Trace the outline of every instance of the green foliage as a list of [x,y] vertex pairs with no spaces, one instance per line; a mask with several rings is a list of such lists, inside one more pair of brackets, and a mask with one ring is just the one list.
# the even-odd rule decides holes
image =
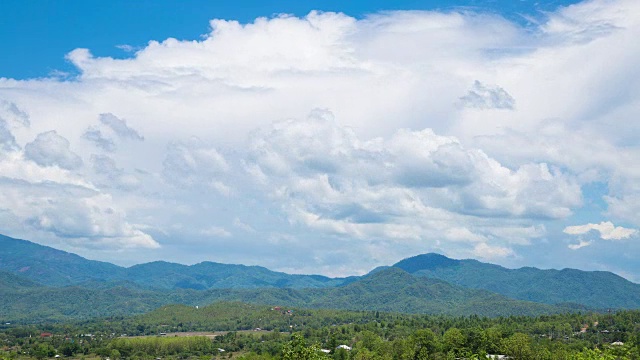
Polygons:
[[394,265],[414,275],[440,279],[451,283],[470,288],[483,289],[516,299],[551,304],[566,304],[573,307],[578,304],[594,309],[621,308],[640,308],[640,286],[610,272],[598,271],[582,271],[573,269],[553,270],[542,270],[530,267],[517,269],[509,269],[496,265],[484,263],[474,260],[453,260],[437,254],[423,254],[403,260]]
[[301,334],[293,334],[291,341],[287,343],[283,346],[282,355],[282,360],[317,360],[328,359],[328,357],[323,354],[318,346],[314,344],[314,345],[307,346],[305,341]]
[[[121,286],[137,289],[190,289],[199,290],[237,288],[319,288],[337,286],[346,283],[349,279],[334,279],[317,275],[292,275],[273,271],[257,266],[233,265],[205,262],[190,266],[160,261],[137,265],[126,268],[103,262],[88,260],[77,255],[29,242],[0,235],[0,271],[9,272],[45,285],[57,287],[74,285],[96,289],[107,289]],[[0,274],[0,290],[3,284],[2,274]]]
[[0,317],[12,322],[57,321],[143,313],[170,303],[179,303],[193,306],[222,301],[239,301],[247,303],[317,308],[328,308],[354,310],[391,311],[409,313],[435,313],[453,315],[467,315],[474,314],[486,316],[529,315],[556,313],[564,309],[548,305],[512,300],[499,295],[480,290],[467,289],[438,280],[415,277],[398,268],[389,268],[373,273],[342,287],[317,289],[216,289],[199,291],[193,290],[147,290],[118,287],[103,289],[90,289],[78,287],[56,288],[40,287],[8,292],[0,300]]
[[[507,317],[493,318],[473,316],[463,317],[416,315],[368,311],[309,310],[284,308],[276,310],[270,307],[239,303],[220,303],[198,309],[178,305],[166,306],[142,316],[96,320],[80,323],[20,326],[11,326],[0,329],[0,343],[7,345],[0,354],[3,359],[49,358],[54,354],[78,357],[140,360],[160,358],[167,360],[187,359],[196,360],[231,358],[258,360],[289,359],[342,359],[346,360],[441,359],[484,359],[487,354],[507,354],[512,359],[558,360],[606,359],[626,360],[639,360],[640,311],[626,311],[602,314],[595,313],[546,315],[537,317]],[[174,336],[170,331],[217,331],[215,337],[193,336]],[[225,327],[231,330],[253,329],[259,322],[273,327],[269,331],[218,331]],[[52,338],[42,338],[38,335],[45,331],[53,333]],[[148,335],[143,337],[120,336],[124,331],[129,335]],[[337,347],[343,344],[353,348],[349,351]],[[321,348],[332,350],[332,355],[320,352]],[[292,336],[287,332],[280,332],[280,328],[294,331]],[[590,325],[586,332],[578,331],[586,325]],[[625,345],[613,345],[614,341],[622,341]],[[161,332],[168,332],[166,336],[157,336]]]

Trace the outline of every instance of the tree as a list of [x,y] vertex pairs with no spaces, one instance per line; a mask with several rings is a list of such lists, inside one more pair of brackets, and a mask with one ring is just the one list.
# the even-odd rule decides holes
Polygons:
[[35,349],[33,355],[39,360],[41,360],[48,357],[51,357],[55,355],[55,350],[51,345],[47,344],[39,344]]
[[464,350],[465,342],[465,337],[462,333],[458,328],[452,327],[445,332],[443,336],[443,347],[444,352],[452,352],[456,355],[460,354]]
[[119,351],[117,349],[113,349],[110,353],[110,357],[115,360],[120,359],[121,355]]
[[317,345],[312,345],[307,347],[304,339],[302,335],[298,333],[292,335],[292,339],[287,343],[283,346],[282,357],[283,360],[319,360],[330,359],[322,353]]
[[503,340],[502,345],[503,352],[507,355],[512,359],[517,360],[528,360],[533,359],[533,353],[531,347],[531,340],[529,336],[525,334],[521,333],[516,333],[508,338]]
[[431,329],[421,329],[412,334],[409,340],[409,359],[416,360],[425,360],[429,358],[429,355],[435,353],[437,349],[437,341],[435,335]]

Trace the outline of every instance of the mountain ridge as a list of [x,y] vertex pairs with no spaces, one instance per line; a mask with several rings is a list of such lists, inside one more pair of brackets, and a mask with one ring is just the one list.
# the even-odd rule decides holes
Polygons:
[[[380,266],[365,275],[342,278],[331,278],[320,275],[294,275],[270,270],[264,267],[206,261],[191,265],[160,261],[138,264],[127,268],[108,263],[86,259],[77,255],[23,240],[0,236],[0,270],[14,275],[5,277],[4,287],[13,291],[31,291],[29,281],[52,287],[76,287],[101,291],[117,288],[124,288],[140,292],[151,291],[187,293],[191,291],[212,291],[222,289],[244,290],[261,289],[265,294],[236,292],[239,297],[247,296],[250,300],[284,295],[287,291],[279,292],[266,289],[307,290],[304,294],[290,291],[287,296],[306,299],[306,303],[321,303],[327,294],[312,290],[325,289],[340,299],[352,297],[342,305],[348,306],[359,301],[362,308],[367,308],[367,304],[343,291],[359,292],[371,304],[384,305],[379,297],[391,297],[394,291],[369,282],[379,273],[390,275],[397,268],[405,274],[395,274],[404,281],[405,300],[411,296],[410,290],[426,295],[437,287],[454,298],[453,292],[462,298],[466,296],[483,298],[488,301],[520,300],[548,305],[561,304],[574,304],[594,309],[619,308],[640,308],[640,286],[612,273],[600,271],[592,272],[567,268],[560,270],[543,270],[532,267],[512,269],[471,259],[459,260],[433,253],[423,254],[404,259],[391,266]],[[457,288],[483,291],[504,297],[499,299],[482,293],[468,293]],[[429,288],[406,277],[429,279]],[[376,297],[361,289],[357,286],[376,290]],[[425,304],[412,303],[404,307],[418,309]],[[388,279],[381,281],[392,285],[394,281]],[[314,302],[313,295],[320,299]]]
[[575,303],[582,304],[595,308],[640,308],[640,285],[632,282],[614,273],[605,271],[588,271],[566,268],[560,270],[554,269],[540,269],[533,267],[526,267],[511,269],[493,264],[484,263],[473,259],[440,261],[434,266],[433,259],[433,254],[424,254],[404,259],[393,265],[406,270],[414,275],[440,279],[464,287],[488,290],[516,299],[550,304],[567,303]]

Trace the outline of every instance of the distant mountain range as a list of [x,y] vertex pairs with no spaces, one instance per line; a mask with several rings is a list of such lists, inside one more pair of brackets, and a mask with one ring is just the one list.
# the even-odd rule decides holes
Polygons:
[[86,287],[103,287],[105,283],[118,284],[132,283],[148,289],[194,289],[199,290],[221,288],[261,288],[265,287],[288,288],[315,288],[339,286],[356,278],[334,279],[318,275],[294,275],[272,271],[263,267],[223,264],[211,262],[204,262],[190,266],[160,261],[137,265],[127,268],[104,262],[89,260],[80,256],[30,242],[0,235],[0,269],[32,280],[43,285],[56,287],[75,285]]
[[604,271],[584,271],[573,269],[551,270],[542,270],[531,267],[525,267],[518,269],[508,269],[498,265],[483,263],[476,260],[454,260],[438,254],[424,254],[402,260],[393,266],[402,269],[415,276],[439,279],[468,288],[482,289],[501,294],[512,298],[549,304],[568,303],[575,303],[598,309],[617,308],[640,308],[640,285],[629,281],[613,273]]
[[0,235],[0,321],[39,322],[144,313],[166,304],[204,305],[218,301],[241,301],[249,303],[303,307],[463,315],[477,314],[485,316],[545,314],[588,309],[627,308],[640,308],[640,286],[609,272],[589,272],[570,269],[558,270],[542,270],[534,268],[510,269],[473,260],[454,260],[438,254],[424,254],[403,260],[389,267],[379,267],[367,275],[344,278],[330,278],[318,275],[292,275],[256,266],[233,265],[205,262],[190,266],[159,261],[125,268],[109,263],[89,260],[76,255],[37,244]]

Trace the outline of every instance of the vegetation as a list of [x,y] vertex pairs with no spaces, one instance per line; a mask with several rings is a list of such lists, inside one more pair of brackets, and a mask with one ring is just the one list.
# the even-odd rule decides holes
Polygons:
[[351,311],[296,309],[276,306],[269,307],[240,303],[218,303],[200,308],[172,305],[135,317],[101,319],[74,323],[23,326],[5,325],[0,329],[0,341],[3,345],[0,355],[2,359],[43,359],[55,356],[90,359],[200,359],[223,358],[255,359],[483,359],[489,354],[504,354],[513,359],[533,360],[640,359],[640,311],[623,311],[615,313],[576,313],[526,317],[502,317],[492,318],[475,316],[461,317],[399,314],[374,311]]
[[553,270],[542,270],[530,267],[515,269],[509,269],[496,265],[484,263],[474,260],[455,260],[436,254],[423,254],[403,260],[393,265],[414,275],[438,279],[467,288],[482,289],[516,299],[550,304],[571,303],[579,304],[594,309],[625,308],[629,309],[640,308],[640,286],[612,273],[603,271],[582,271],[573,269]]
[[102,289],[90,289],[79,287],[56,288],[40,287],[8,291],[0,299],[0,318],[10,322],[67,321],[73,319],[85,319],[103,316],[140,314],[169,303],[179,303],[192,306],[221,301],[239,301],[256,304],[278,304],[297,307],[391,311],[410,313],[437,313],[453,315],[468,315],[475,314],[484,316],[535,315],[565,312],[568,308],[543,304],[513,300],[500,295],[481,290],[467,289],[434,279],[415,277],[398,268],[387,268],[363,277],[345,286],[320,289],[288,289],[272,288],[258,289],[158,290],[134,289],[122,286]]
[[[238,300],[257,303],[283,302],[288,296],[290,305],[308,304],[312,298],[314,307],[327,307],[332,304],[341,303],[340,308],[367,309],[363,304],[351,307],[354,299],[343,288],[354,293],[362,289],[368,278],[378,272],[389,273],[390,268],[380,269],[362,277],[332,278],[316,275],[291,275],[256,266],[233,265],[205,262],[189,266],[159,261],[126,268],[107,263],[89,260],[76,255],[37,244],[0,235],[0,290],[14,291],[30,289],[34,293],[16,298],[45,297],[56,298],[57,293],[42,289],[42,285],[50,287],[77,287],[91,290],[124,292],[122,288],[132,290],[144,304],[125,313],[143,312],[164,304],[178,302],[187,304],[209,302],[216,300]],[[473,260],[455,260],[436,254],[424,254],[400,261],[392,266],[416,277],[428,278],[428,290],[418,282],[402,279],[406,287],[416,287],[431,299],[442,291],[444,295],[455,298],[456,309],[488,303],[490,309],[481,310],[481,315],[532,314],[557,311],[557,305],[564,311],[569,307],[576,309],[640,308],[640,286],[609,272],[590,272],[571,269],[555,270],[542,270],[534,268],[509,269]],[[377,300],[370,304],[377,309],[410,312],[445,312],[456,315],[473,313],[468,310],[445,311],[452,306],[437,306],[433,300],[429,305],[405,298],[398,302],[400,307],[394,308]],[[494,301],[504,301],[505,297],[518,300],[556,305],[556,309],[549,307],[535,307],[522,303],[510,303],[498,306]],[[245,290],[261,289],[260,293],[237,291],[227,298],[223,289]],[[294,289],[296,292],[274,291],[262,296],[264,289]],[[493,293],[471,292],[467,289],[484,290]],[[211,291],[196,295],[189,290]],[[66,312],[83,313],[84,309],[74,309]],[[495,310],[500,307],[506,310],[497,314]],[[139,302],[128,297],[124,302]],[[356,282],[360,285],[348,287]]]
[[334,279],[317,275],[293,275],[273,271],[257,266],[233,265],[205,262],[190,266],[160,261],[142,264],[126,268],[103,262],[88,260],[77,255],[29,242],[0,235],[0,270],[15,274],[40,284],[54,287],[73,286],[80,286],[84,288],[107,288],[119,286],[140,289],[193,289],[197,290],[235,288],[239,289],[256,288],[318,288],[338,286],[350,282],[350,278],[338,278]]

